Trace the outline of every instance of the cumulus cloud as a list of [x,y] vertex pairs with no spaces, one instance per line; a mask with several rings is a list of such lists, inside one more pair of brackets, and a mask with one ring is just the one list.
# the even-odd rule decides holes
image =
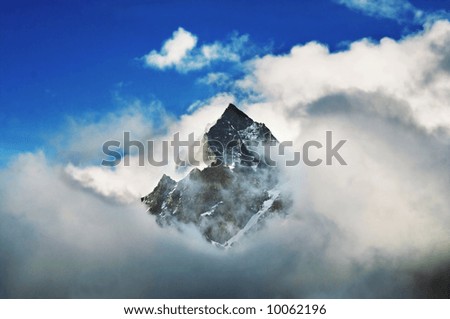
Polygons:
[[171,38],[165,41],[159,52],[153,50],[148,54],[144,56],[145,64],[149,67],[162,70],[173,68],[180,72],[185,73],[194,70],[198,70],[206,67],[215,62],[240,62],[241,56],[247,54],[247,51],[255,49],[250,46],[246,47],[249,41],[248,35],[244,35],[232,34],[229,40],[225,42],[221,42],[217,41],[212,43],[202,45],[197,47],[197,36],[180,27],[173,34]]
[[175,66],[180,64],[183,59],[186,58],[187,54],[196,46],[197,42],[197,38],[196,36],[180,27],[179,26],[178,30],[174,31],[172,37],[166,41],[161,48],[160,53],[154,50],[144,57],[147,65],[157,68],[162,69]]
[[[168,228],[159,228],[138,201],[139,196],[150,192],[164,172],[179,179],[187,173],[173,165],[162,168],[139,166],[133,153],[130,167],[103,168],[93,165],[50,161],[44,153],[23,154],[0,172],[0,243],[0,271],[0,297],[65,297],[166,298],[207,297],[300,298],[351,297],[361,298],[448,297],[450,254],[449,231],[450,227],[449,168],[450,150],[448,104],[449,51],[447,47],[450,27],[448,21],[440,21],[421,32],[398,41],[383,39],[377,44],[364,39],[351,44],[346,52],[330,53],[324,45],[313,43],[295,46],[287,55],[265,55],[248,63],[245,77],[237,84],[246,96],[239,99],[228,93],[223,93],[205,101],[198,101],[188,114],[164,122],[165,129],[156,132],[150,124],[147,133],[140,134],[161,140],[178,131],[184,137],[193,131],[198,139],[220,115],[229,102],[235,102],[255,120],[265,123],[279,140],[292,140],[297,150],[306,141],[313,139],[324,143],[325,131],[333,130],[333,139],[347,139],[341,154],[348,164],[312,167],[299,166],[282,168],[283,179],[282,192],[292,195],[293,201],[288,217],[268,219],[264,228],[248,236],[232,249],[220,250],[207,243],[194,228],[188,226],[181,232]],[[138,109],[132,117],[140,120],[123,121],[129,114],[108,115],[96,125],[87,121],[86,130],[93,132],[110,131],[118,123],[140,124],[146,109]],[[72,133],[74,140],[84,135],[81,123]],[[314,156],[324,156],[318,149]]]
[[[340,92],[358,91],[388,96],[404,106],[417,124],[430,131],[450,128],[450,110],[448,106],[450,87],[450,75],[448,67],[450,35],[450,22],[443,20],[428,27],[422,32],[408,36],[398,41],[385,37],[378,43],[365,39],[351,43],[347,50],[331,53],[325,45],[315,42],[294,46],[287,55],[267,55],[251,62],[252,72],[239,84],[243,89],[252,90],[257,94],[263,95],[267,102],[276,103],[281,107],[300,112],[321,97]],[[375,112],[389,112],[390,103],[373,103],[370,107]],[[392,107],[391,112],[398,108]]]

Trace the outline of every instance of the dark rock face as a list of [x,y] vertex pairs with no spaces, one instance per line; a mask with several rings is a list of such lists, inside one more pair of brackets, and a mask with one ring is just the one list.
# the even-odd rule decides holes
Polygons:
[[257,165],[264,162],[262,158],[264,154],[263,150],[265,145],[278,143],[277,139],[273,136],[269,129],[262,123],[255,122],[231,103],[213,127],[205,134],[204,138],[207,142],[208,148],[207,153],[216,161],[211,165],[231,165],[238,162],[240,165],[251,166]]
[[[205,151],[212,160],[209,166],[202,170],[195,168],[183,179],[177,182],[164,174],[154,191],[141,199],[148,207],[148,212],[156,216],[157,223],[162,226],[178,226],[182,224],[193,224],[197,227],[207,240],[218,246],[230,247],[246,233],[259,227],[264,219],[271,214],[284,212],[287,202],[277,189],[278,179],[278,170],[266,164],[264,160],[263,147],[268,143],[278,143],[268,128],[263,124],[255,122],[231,103],[216,124],[205,134],[204,138],[207,142]],[[233,147],[221,147],[227,145],[233,145]]]

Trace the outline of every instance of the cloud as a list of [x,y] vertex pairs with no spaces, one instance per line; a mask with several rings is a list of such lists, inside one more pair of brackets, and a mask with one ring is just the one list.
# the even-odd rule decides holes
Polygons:
[[[260,96],[269,104],[276,104],[280,107],[299,112],[306,110],[310,104],[321,98],[335,93],[357,91],[384,95],[394,100],[411,114],[403,120],[412,120],[420,126],[429,131],[449,130],[450,126],[450,111],[448,107],[448,101],[450,97],[450,74],[447,67],[449,58],[448,44],[450,40],[450,23],[444,19],[426,27],[422,32],[405,37],[398,41],[388,38],[383,38],[378,43],[365,39],[351,43],[346,51],[331,53],[325,45],[315,42],[294,46],[287,55],[267,55],[250,62],[251,72],[237,84],[244,90],[249,90]],[[369,107],[375,112],[392,112],[397,109],[386,104],[373,102],[368,106],[361,104],[360,108]]]
[[[428,297],[430,292],[442,297],[446,288],[429,290],[432,282],[443,280],[442,251],[431,249],[441,237],[440,232],[444,231],[449,219],[436,220],[440,213],[416,215],[423,207],[418,207],[405,219],[400,219],[398,210],[386,211],[384,216],[377,216],[377,207],[364,207],[364,201],[371,198],[365,193],[367,182],[362,180],[346,193],[332,173],[322,173],[333,177],[327,188],[315,174],[301,180],[307,187],[295,189],[296,207],[288,219],[276,218],[268,221],[266,227],[229,251],[218,250],[204,241],[195,230],[188,227],[181,233],[169,228],[160,229],[138,203],[120,204],[103,199],[79,187],[65,178],[63,167],[50,164],[43,153],[22,155],[1,177],[0,238],[4,244],[0,248],[2,297],[41,298],[167,298],[300,297],[313,298],[336,297]],[[401,201],[394,199],[399,191],[391,188],[387,192],[392,192],[393,202],[382,201],[391,208],[396,203],[402,205]],[[352,195],[355,200],[361,196],[359,201],[350,201],[350,194],[362,185],[364,189]],[[411,185],[412,198],[423,191]],[[326,195],[332,188],[338,189],[335,196]],[[294,183],[299,176],[297,170],[291,178]],[[382,221],[389,217],[388,228]],[[430,246],[430,233],[433,237],[434,245]],[[395,177],[388,185],[399,182]]]
[[[194,133],[196,140],[200,141],[208,127],[213,125],[215,121],[223,111],[224,105],[235,102],[235,98],[229,94],[219,94],[207,100],[198,100],[187,109],[192,114],[186,114],[177,120],[160,110],[159,104],[152,104],[148,107],[142,106],[140,102],[134,102],[116,115],[106,114],[95,122],[89,121],[78,121],[76,125],[63,134],[62,140],[67,140],[67,136],[74,142],[64,146],[64,158],[79,158],[81,152],[85,153],[85,157],[91,160],[79,163],[73,160],[65,166],[64,172],[69,179],[92,192],[109,200],[121,203],[129,203],[139,201],[141,197],[148,194],[157,184],[160,178],[164,173],[178,179],[183,177],[188,171],[178,168],[174,161],[173,149],[169,148],[169,158],[168,165],[160,167],[149,164],[147,160],[148,145],[146,141],[153,141],[152,155],[158,160],[162,159],[162,141],[173,141],[173,134],[178,132],[181,139],[187,140],[190,133]],[[144,165],[141,165],[139,155],[135,152],[126,155],[129,165],[124,165],[125,157],[115,168],[100,166],[101,161],[108,158],[102,151],[102,146],[105,141],[112,140],[120,141],[123,150],[123,135],[125,131],[130,133],[130,140],[141,141],[144,145]],[[157,121],[161,127],[157,130],[154,126]],[[181,152],[182,159],[187,155]],[[137,147],[130,150],[137,151]]]
[[[312,138],[324,143],[325,131],[333,130],[333,139],[348,139],[341,153],[348,166],[290,167],[282,169],[283,178],[282,191],[293,196],[292,206],[287,217],[269,219],[261,230],[250,235],[229,251],[220,250],[207,243],[194,228],[187,226],[181,233],[174,229],[158,227],[139,202],[138,197],[151,191],[163,172],[180,179],[186,173],[172,165],[161,169],[151,166],[139,167],[133,154],[130,167],[102,168],[94,164],[49,160],[44,152],[22,154],[0,171],[0,296],[20,298],[32,297],[63,298],[233,298],[305,298],[346,297],[365,298],[448,297],[450,207],[449,188],[450,145],[448,111],[448,52],[449,22],[441,21],[401,40],[383,39],[378,44],[365,40],[355,42],[342,52],[330,53],[324,45],[316,43],[295,46],[288,54],[256,57],[246,65],[245,74],[238,85],[242,92],[241,99],[225,92],[205,101],[198,101],[189,114],[162,121],[164,129],[155,130],[153,123],[145,128],[147,108],[133,108],[133,112],[110,114],[95,121],[77,120],[76,129],[64,133],[76,141],[69,149],[80,150],[94,133],[109,132],[117,134],[117,124],[122,123],[120,130],[137,125],[136,138],[152,137],[159,141],[178,131],[183,137],[193,131],[198,138],[219,117],[227,103],[234,101],[256,120],[265,123],[279,140],[292,140],[297,149]],[[95,148],[87,147],[84,157],[91,160],[98,157]]]
[[409,23],[422,24],[426,22],[429,22],[448,17],[448,13],[444,11],[431,12],[427,12],[419,9],[406,0],[334,0],[338,3],[344,5],[349,8],[363,13],[370,16],[395,20],[401,23]]
[[180,27],[175,31],[174,31],[171,38],[165,41],[159,53],[154,50],[152,51],[144,57],[147,65],[155,68],[164,69],[176,66],[182,63],[182,60],[186,58],[187,54],[196,46],[197,42],[197,38],[196,36]]
[[414,7],[409,1],[405,0],[384,0],[380,1],[366,0],[337,0],[337,2],[350,8],[364,13],[370,16],[387,18],[395,20],[415,19],[420,17],[423,13],[423,12]]
[[248,45],[249,41],[248,35],[239,35],[236,33],[232,34],[229,40],[225,42],[218,41],[197,47],[197,36],[196,36],[180,27],[173,33],[172,38],[168,39],[163,45],[160,52],[153,50],[148,54],[143,57],[146,66],[160,70],[164,70],[174,68],[179,72],[184,73],[204,68],[215,62],[240,62],[242,56],[256,49],[252,46]]
[[223,105],[227,105],[230,103],[236,103],[236,100],[234,96],[230,94],[222,93],[220,93],[209,99],[205,100],[198,100],[192,103],[188,108],[188,112],[193,112],[199,109],[204,108],[202,109],[211,108],[217,108],[222,109]]
[[63,132],[59,132],[51,137],[51,142],[56,150],[60,158],[79,164],[92,164],[93,160],[97,164],[101,162],[102,148],[103,143],[112,140],[123,140],[123,133],[126,131],[130,132],[132,138],[142,140],[146,140],[154,135],[161,134],[161,129],[169,125],[173,118],[170,114],[165,111],[160,102],[154,101],[147,103],[137,100],[134,101],[120,102],[120,106],[115,110],[108,113],[100,114],[87,114],[76,118],[72,117],[66,118],[65,128]]
[[198,82],[202,84],[210,85],[214,85],[222,88],[230,85],[230,81],[231,81],[230,77],[227,73],[221,72],[210,72],[205,76],[199,79]]

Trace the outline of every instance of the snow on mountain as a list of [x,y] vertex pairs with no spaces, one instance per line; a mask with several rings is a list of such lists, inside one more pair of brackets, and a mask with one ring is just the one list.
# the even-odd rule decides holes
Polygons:
[[194,224],[208,241],[217,246],[226,248],[230,247],[240,240],[246,234],[258,228],[269,215],[285,213],[288,200],[276,189],[279,182],[278,168],[267,165],[264,159],[264,146],[268,143],[274,144],[279,143],[265,125],[254,121],[231,103],[217,121],[204,135],[205,148],[204,152],[205,158],[209,158],[208,166],[202,170],[194,167],[186,177],[177,182],[165,174],[153,191],[141,200],[148,207],[147,212],[156,216],[156,221],[161,227],[170,226],[178,227],[182,224]]

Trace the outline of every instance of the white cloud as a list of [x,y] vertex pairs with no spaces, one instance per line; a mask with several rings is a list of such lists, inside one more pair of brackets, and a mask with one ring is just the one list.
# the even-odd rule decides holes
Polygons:
[[241,58],[241,54],[248,50],[245,46],[249,40],[247,35],[240,36],[236,34],[232,35],[229,41],[223,42],[218,41],[208,44],[204,44],[197,48],[197,36],[196,36],[180,27],[177,31],[174,32],[172,37],[166,41],[159,52],[154,50],[143,57],[146,65],[153,68],[163,70],[173,68],[180,72],[185,73],[194,70],[198,70],[208,66],[213,62],[222,61],[235,62],[239,62]]
[[174,31],[172,36],[170,39],[166,40],[161,49],[160,52],[154,50],[152,51],[144,57],[147,65],[155,68],[164,69],[179,65],[186,57],[191,50],[196,46],[197,42],[197,37],[191,33],[185,30],[181,27],[179,27],[178,30]]
[[204,76],[205,77],[199,79],[198,82],[203,84],[210,85],[214,85],[218,87],[225,87],[230,85],[231,78],[230,77],[227,73],[221,72],[211,72]]
[[[65,145],[65,151],[68,155],[73,154],[79,155],[81,149],[91,155],[98,162],[93,165],[75,165],[71,163],[65,167],[64,172],[71,180],[95,193],[111,200],[123,203],[130,203],[138,201],[140,197],[149,193],[157,184],[160,178],[164,173],[176,178],[182,178],[187,171],[177,169],[173,159],[173,149],[169,148],[169,161],[167,166],[159,167],[148,164],[147,159],[147,153],[144,154],[144,166],[140,166],[138,154],[128,154],[129,166],[124,166],[124,159],[114,168],[100,166],[101,160],[107,156],[100,152],[102,143],[109,140],[123,141],[123,131],[129,131],[131,140],[142,141],[148,151],[146,142],[150,140],[154,142],[154,153],[157,160],[161,159],[161,141],[172,141],[174,133],[180,132],[180,139],[187,140],[189,134],[193,132],[196,140],[201,140],[206,129],[213,124],[223,111],[224,105],[235,102],[235,98],[228,94],[218,94],[210,99],[193,103],[189,108],[192,114],[184,114],[177,122],[164,113],[158,123],[167,129],[158,132],[152,127],[154,122],[148,115],[152,110],[144,107],[128,107],[124,110],[133,110],[130,118],[130,113],[125,111],[115,116],[107,114],[95,124],[89,122],[83,127],[81,123],[69,131],[76,144]],[[134,105],[140,105],[136,101]],[[180,156],[185,156],[182,152]]]
[[220,93],[206,100],[197,100],[191,104],[188,108],[188,112],[190,113],[195,111],[199,109],[222,109],[224,105],[228,105],[230,103],[236,103],[235,97],[230,94],[224,93]]
[[323,141],[325,130],[332,130],[336,139],[348,139],[343,156],[350,164],[345,167],[336,166],[317,168],[286,168],[287,175],[293,180],[288,189],[294,189],[294,209],[299,219],[306,218],[304,212],[309,209],[331,221],[349,242],[340,244],[353,251],[340,252],[342,257],[350,253],[353,258],[366,258],[371,249],[384,255],[409,256],[412,251],[423,257],[430,248],[439,251],[446,259],[444,239],[448,234],[450,201],[444,193],[450,182],[448,178],[450,131],[450,110],[448,102],[450,98],[450,22],[438,21],[421,32],[397,41],[387,38],[375,43],[365,39],[352,43],[346,51],[330,53],[326,46],[315,42],[293,47],[286,55],[267,55],[250,62],[247,76],[239,83],[243,91],[253,91],[261,102],[255,103],[249,100],[247,107],[250,115],[269,126],[277,137],[281,132],[281,139],[293,140],[295,145],[300,145],[309,140]]
[[123,102],[124,105],[117,111],[104,114],[86,114],[85,116],[76,118],[72,117],[67,119],[65,130],[59,134],[52,135],[52,141],[55,145],[58,151],[58,155],[67,160],[80,164],[91,164],[92,161],[101,162],[102,148],[103,143],[112,140],[122,140],[124,131],[130,132],[132,138],[142,140],[148,140],[152,135],[160,134],[159,130],[173,120],[158,101],[153,101],[149,103],[144,103],[138,100],[127,102]]
[[[358,91],[367,93],[382,94],[404,104],[418,124],[428,130],[438,130],[443,127],[450,129],[450,111],[448,104],[450,97],[449,47],[450,39],[450,22],[442,20],[428,27],[424,31],[397,41],[384,37],[378,44],[366,39],[352,43],[347,51],[331,53],[325,45],[315,42],[294,46],[287,55],[269,55],[253,60],[250,64],[251,72],[238,84],[245,90],[251,90],[262,96],[267,103],[298,112],[306,110],[310,104],[325,96],[342,92]],[[371,108],[378,112],[387,112],[386,105],[374,102]],[[369,106],[361,105],[363,109]]]
[[[287,190],[294,191],[295,205],[287,219],[269,219],[266,226],[230,251],[218,250],[204,241],[195,230],[188,227],[182,234],[171,228],[159,228],[138,202],[123,204],[101,198],[65,178],[63,167],[50,163],[42,153],[22,155],[12,166],[0,171],[0,221],[0,239],[5,245],[0,245],[0,296],[14,298],[199,298],[207,296],[219,298],[256,297],[264,298],[283,297],[321,298],[328,297],[394,297],[422,297],[431,292],[438,293],[428,284],[447,271],[441,264],[448,256],[448,239],[447,191],[436,178],[436,167],[430,175],[425,168],[418,170],[409,159],[403,163],[390,162],[391,158],[371,159],[371,152],[398,155],[387,136],[371,128],[369,134],[378,142],[367,149],[360,144],[351,157],[353,166],[349,170],[331,169],[309,171],[289,170]],[[329,128],[330,120],[348,127],[345,136],[358,127],[333,117],[313,120],[305,132],[312,135]],[[186,116],[191,121],[209,119],[212,111],[207,107],[195,116]],[[365,132],[359,127],[354,136]],[[419,148],[424,146],[423,141],[417,141]],[[187,285],[180,288],[180,280]],[[363,126],[372,120],[367,118]],[[295,123],[299,118],[290,118]]]
[[369,16],[386,18],[395,20],[401,23],[413,23],[420,24],[437,20],[443,18],[448,17],[448,13],[444,11],[428,12],[419,9],[406,0],[334,0],[338,3],[346,6],[351,9],[359,11]]
[[382,17],[396,20],[400,20],[404,19],[407,15],[411,15],[413,19],[415,15],[416,16],[420,16],[422,13],[412,5],[409,1],[405,0],[337,0],[337,2],[344,5],[348,7],[362,12],[368,15],[378,17]]

